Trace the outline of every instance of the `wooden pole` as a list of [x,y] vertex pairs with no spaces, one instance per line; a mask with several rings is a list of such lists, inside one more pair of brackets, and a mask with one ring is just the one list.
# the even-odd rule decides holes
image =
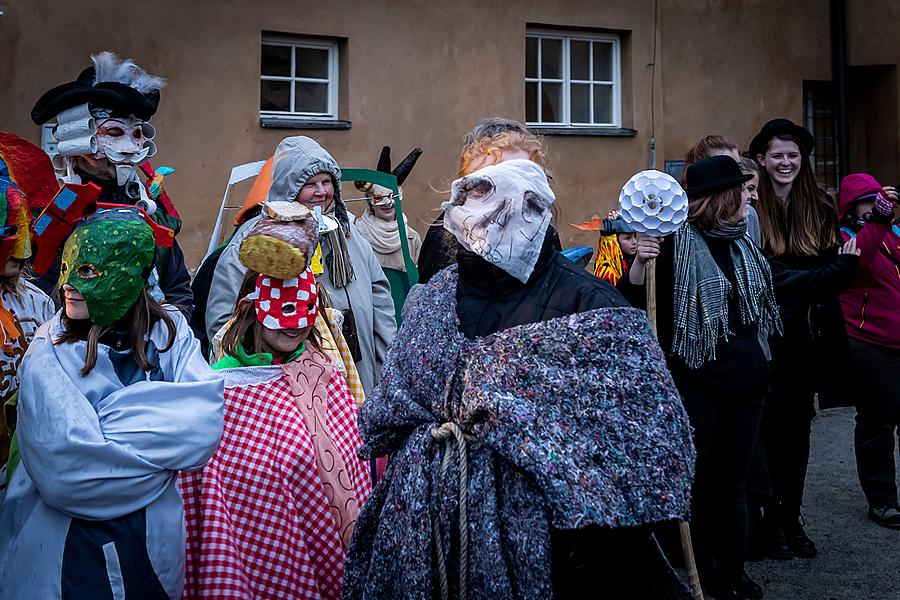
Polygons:
[[[688,582],[694,600],[703,600],[703,594],[700,582],[693,550],[689,522],[685,521],[679,521],[679,530]],[[656,263],[654,258],[646,263],[645,287],[647,298],[647,314],[654,336],[658,337],[657,322]]]

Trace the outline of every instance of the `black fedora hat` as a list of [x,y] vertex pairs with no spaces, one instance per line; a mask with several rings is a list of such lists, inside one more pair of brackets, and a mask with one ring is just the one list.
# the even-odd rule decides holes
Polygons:
[[789,135],[798,139],[800,143],[802,152],[807,155],[811,154],[815,144],[813,135],[805,128],[785,118],[777,118],[769,121],[764,125],[752,140],[749,146],[749,155],[755,160],[757,155],[765,153],[768,142],[774,137],[784,135]]
[[59,85],[45,92],[36,103],[31,113],[32,120],[36,125],[41,125],[56,117],[61,111],[86,103],[113,111],[116,116],[134,116],[142,120],[148,120],[156,113],[161,95],[157,90],[144,93],[126,84],[110,81],[95,83],[95,67],[87,67],[75,81]]
[[719,155],[700,160],[693,164],[687,169],[686,178],[686,192],[689,199],[706,196],[716,192],[735,187],[753,178],[753,175],[743,173],[735,160],[729,156]]

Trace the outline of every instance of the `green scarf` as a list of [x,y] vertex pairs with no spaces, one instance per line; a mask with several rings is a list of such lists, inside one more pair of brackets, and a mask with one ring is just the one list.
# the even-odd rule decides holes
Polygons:
[[[255,354],[249,354],[244,347],[242,338],[241,343],[238,344],[234,355],[227,355],[212,365],[213,370],[232,368],[270,366],[274,364],[274,359],[272,354],[263,352]],[[287,357],[284,363],[288,363],[297,359],[305,350],[305,340],[296,351]]]

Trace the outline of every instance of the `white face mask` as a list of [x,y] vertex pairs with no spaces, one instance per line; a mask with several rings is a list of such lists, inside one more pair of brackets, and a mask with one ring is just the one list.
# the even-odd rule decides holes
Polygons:
[[534,270],[550,220],[550,208],[555,199],[543,169],[532,161],[517,159],[486,167],[453,182],[450,201],[441,204],[444,211],[444,226],[467,249],[479,255],[524,283]]
[[147,158],[152,148],[152,142],[148,144],[144,134],[144,124],[140,119],[111,117],[98,119],[96,123],[97,129],[96,137],[98,146],[96,157],[106,156],[113,164],[138,164]]

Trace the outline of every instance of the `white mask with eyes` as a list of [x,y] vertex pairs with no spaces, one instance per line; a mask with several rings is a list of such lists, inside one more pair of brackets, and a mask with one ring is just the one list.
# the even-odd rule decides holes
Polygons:
[[146,138],[144,128],[148,125],[136,118],[124,118],[111,117],[98,119],[96,123],[97,131],[96,136],[98,149],[95,157],[105,156],[111,162],[115,164],[138,164],[147,158],[155,147],[154,143]]
[[535,267],[551,217],[550,208],[555,200],[544,170],[533,161],[516,159],[483,168],[453,182],[450,201],[441,204],[444,211],[444,227],[453,234],[463,247],[477,254],[524,283],[528,280]]

